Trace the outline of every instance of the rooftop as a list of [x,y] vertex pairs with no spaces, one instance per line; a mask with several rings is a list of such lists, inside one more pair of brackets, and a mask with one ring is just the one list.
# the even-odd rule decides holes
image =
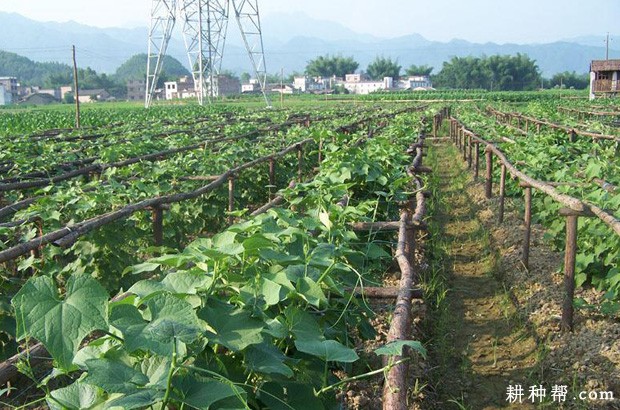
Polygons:
[[595,72],[606,71],[620,71],[620,59],[616,59],[612,60],[593,60],[591,64],[591,70]]

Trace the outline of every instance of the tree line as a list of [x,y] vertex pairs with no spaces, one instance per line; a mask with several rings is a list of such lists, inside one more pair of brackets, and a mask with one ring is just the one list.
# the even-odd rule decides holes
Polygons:
[[[425,75],[430,76],[435,88],[464,89],[483,89],[495,91],[509,91],[532,90],[542,87],[547,88],[560,87],[582,89],[588,88],[590,75],[571,72],[558,73],[548,80],[543,78],[535,61],[520,53],[514,56],[506,55],[497,55],[486,57],[453,57],[450,61],[444,62],[440,72],[432,76],[433,67],[426,65],[413,65],[404,70],[405,76]],[[353,57],[333,56],[328,55],[319,57],[308,62],[305,72],[308,76],[337,77],[343,77],[358,70],[359,64]],[[385,77],[400,78],[403,68],[396,61],[380,56],[370,63],[364,72],[370,79],[379,80]]]
[[[548,79],[543,78],[535,61],[524,54],[518,54],[514,56],[464,57],[455,57],[444,63],[438,74],[433,74],[434,68],[428,65],[412,65],[404,69],[396,60],[379,56],[364,69],[360,71],[360,64],[352,56],[330,55],[320,56],[308,62],[304,74],[311,76],[332,77],[343,77],[347,74],[362,72],[375,81],[387,77],[398,78],[402,75],[408,76],[423,75],[431,76],[434,88],[453,89],[482,89],[502,91],[531,90],[541,87],[548,88],[559,87],[581,89],[587,88],[589,84],[589,75],[572,72],[559,73]],[[73,83],[72,67],[66,64],[56,63],[39,63],[13,53],[0,51],[0,76],[16,76],[22,84],[42,86],[44,88],[55,88]],[[126,82],[130,79],[144,79],[146,75],[146,54],[139,54],[130,58],[112,74],[98,73],[90,68],[79,68],[78,77],[81,89],[105,89],[117,98],[123,98],[126,94]],[[190,74],[188,70],[176,59],[166,55],[164,62],[164,71],[160,77],[160,87],[166,81]],[[268,75],[268,83],[279,83],[282,79],[280,74]],[[240,77],[241,82],[248,81],[251,74],[243,73]],[[293,77],[302,73],[294,73],[284,79],[288,83],[293,82]],[[239,78],[236,74],[228,71],[222,74]]]

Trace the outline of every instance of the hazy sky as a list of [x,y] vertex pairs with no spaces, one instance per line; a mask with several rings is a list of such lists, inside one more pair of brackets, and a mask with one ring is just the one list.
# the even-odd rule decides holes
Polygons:
[[[263,0],[258,3],[265,15],[277,12],[303,12],[315,18],[338,21],[345,26],[358,32],[383,37],[391,37],[414,33],[418,33],[432,40],[444,41],[457,38],[478,42],[544,42],[590,34],[604,35],[607,31],[620,32],[620,0],[519,0],[513,1],[491,0],[382,0]],[[102,27],[115,26],[131,27],[147,25],[151,0],[0,0],[0,11],[15,12],[36,20],[47,21],[65,21],[72,20],[85,24]]]

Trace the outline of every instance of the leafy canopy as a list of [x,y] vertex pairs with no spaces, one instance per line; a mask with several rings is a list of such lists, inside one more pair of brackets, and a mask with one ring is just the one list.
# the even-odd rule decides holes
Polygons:
[[530,59],[527,55],[519,53],[515,56],[504,56],[496,55],[488,57],[454,57],[448,62],[444,62],[442,70],[437,75],[434,80],[436,86],[444,88],[467,89],[481,89],[505,91],[517,91],[534,90],[540,85],[541,75],[535,61]]
[[431,74],[434,69],[432,66],[426,65],[421,65],[419,66],[414,64],[407,68],[405,72],[407,76],[422,76],[426,75],[427,76]]
[[354,73],[359,67],[359,63],[351,57],[333,56],[327,55],[318,57],[316,59],[309,61],[306,67],[306,73],[311,76],[331,77],[332,76],[343,77],[347,74]]
[[391,77],[394,79],[398,79],[400,76],[400,72],[402,67],[395,61],[390,58],[381,57],[377,57],[374,61],[370,63],[367,69],[367,73],[370,78],[374,80],[380,80],[386,77]]

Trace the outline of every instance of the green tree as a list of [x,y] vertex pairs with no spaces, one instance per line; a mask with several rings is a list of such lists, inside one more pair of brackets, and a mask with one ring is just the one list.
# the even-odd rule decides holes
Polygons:
[[475,57],[454,57],[448,62],[444,62],[442,69],[434,78],[434,84],[441,88],[498,90],[505,91],[533,90],[539,86],[541,78],[538,65],[525,54],[518,54],[514,56],[495,56],[479,58]]
[[241,83],[245,84],[249,83],[250,79],[251,79],[251,75],[249,73],[245,72],[241,74],[240,79]]
[[578,89],[585,89],[589,87],[590,77],[588,73],[582,74],[578,74],[575,72],[567,72],[558,73],[553,76],[549,81],[551,87],[571,88]]
[[434,69],[432,66],[425,65],[421,65],[419,66],[414,64],[410,66],[410,67],[406,69],[406,75],[411,76],[430,76],[430,75]]
[[64,103],[71,104],[75,103],[75,98],[73,92],[69,92],[65,94],[63,101]]
[[434,78],[434,83],[436,87],[444,88],[465,89],[480,89],[487,88],[491,75],[482,59],[469,56],[467,57],[454,57],[448,62],[444,62],[442,69]]
[[400,72],[402,68],[397,62],[385,57],[377,57],[374,61],[369,64],[367,68],[367,73],[370,78],[376,80],[380,80],[386,77],[391,77],[397,80],[400,76]]
[[[146,79],[147,59],[147,54],[141,53],[133,56],[119,67],[114,74],[114,80],[125,85],[128,80],[142,80]],[[188,69],[176,59],[170,56],[165,56],[163,60],[163,68],[168,78],[178,79],[179,77],[192,75],[191,74]]]
[[527,55],[518,53],[516,56],[503,56],[495,55],[484,60],[491,74],[489,87],[491,90],[512,91],[533,90],[539,87],[541,77],[535,61],[530,59]]
[[359,63],[351,57],[333,56],[327,55],[325,56],[321,56],[313,60],[309,61],[306,67],[306,74],[313,76],[330,77],[332,76],[343,77],[347,74],[354,73],[359,67]]

